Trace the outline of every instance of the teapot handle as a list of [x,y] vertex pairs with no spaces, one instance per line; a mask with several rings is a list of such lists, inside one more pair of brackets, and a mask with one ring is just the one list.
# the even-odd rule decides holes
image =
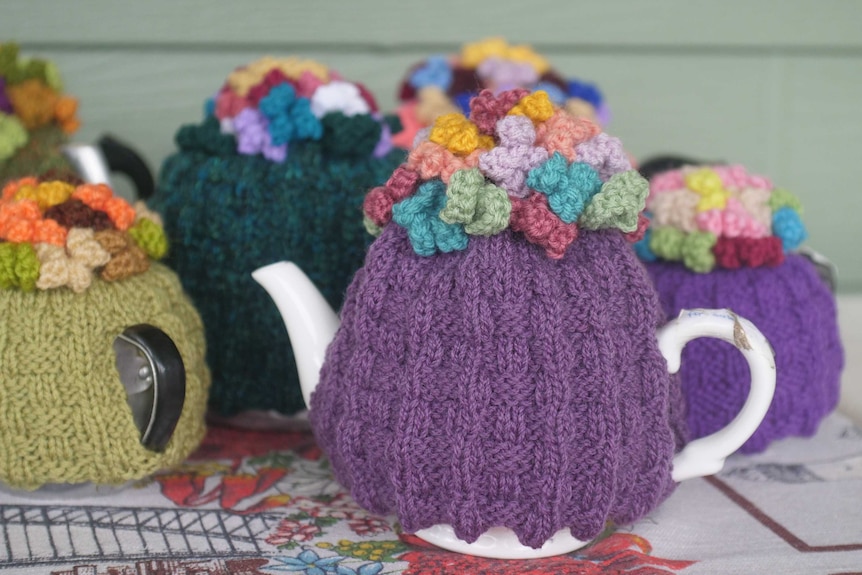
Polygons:
[[748,363],[752,379],[749,394],[741,410],[729,424],[715,433],[692,441],[674,458],[672,476],[675,481],[714,474],[721,470],[727,457],[734,453],[756,430],[765,416],[771,403],[775,387],[776,375],[774,352],[765,336],[749,321],[728,310],[695,309],[681,311],[678,317],[659,329],[657,336],[659,349],[666,359],[670,373],[676,373],[680,367],[682,350],[688,342],[699,337],[714,337],[732,344],[742,353]]

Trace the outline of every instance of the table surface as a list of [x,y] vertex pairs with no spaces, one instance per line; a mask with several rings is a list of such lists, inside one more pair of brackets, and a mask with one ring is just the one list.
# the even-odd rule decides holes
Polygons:
[[506,561],[483,559],[438,550],[409,535],[399,535],[394,517],[377,517],[361,510],[336,482],[310,432],[281,433],[212,428],[200,449],[181,467],[124,490],[80,498],[36,498],[0,493],[0,574],[138,575],[303,573],[307,575],[518,573],[750,574],[773,573],[835,574],[862,573],[862,429],[837,412],[825,420],[815,438],[783,440],[754,457],[733,456],[719,475],[683,482],[669,499],[645,519],[605,535],[591,547],[566,556],[530,561]]

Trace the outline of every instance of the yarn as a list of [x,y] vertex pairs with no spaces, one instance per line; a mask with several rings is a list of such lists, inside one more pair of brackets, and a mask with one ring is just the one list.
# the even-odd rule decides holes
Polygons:
[[[0,331],[5,335],[0,343],[0,383],[3,399],[0,403],[0,439],[4,456],[0,461],[0,481],[18,489],[34,489],[46,484],[92,482],[98,484],[118,484],[147,477],[157,470],[178,465],[196,448],[204,436],[204,413],[209,376],[204,360],[203,327],[174,273],[155,263],[147,273],[112,283],[93,277],[90,288],[78,294],[66,289],[36,290],[0,289]],[[143,323],[156,326],[167,334],[179,350],[185,370],[185,397],[179,422],[163,453],[143,447],[116,368],[112,343],[128,327]],[[0,245],[0,286],[4,279],[5,255],[11,245],[33,252],[30,245],[4,243]]]
[[[680,392],[657,347],[655,331],[664,319],[648,279],[618,230],[587,231],[557,260],[548,257],[511,229],[489,237],[473,237],[465,250],[427,258],[417,254],[405,228],[389,224],[370,248],[363,268],[355,275],[342,311],[342,324],[329,348],[311,404],[310,420],[321,448],[329,456],[334,474],[359,504],[374,513],[395,514],[406,533],[441,523],[451,524],[457,537],[471,543],[493,525],[513,529],[522,543],[537,549],[560,528],[580,539],[591,540],[611,522],[626,524],[647,515],[672,491],[671,458],[684,442],[684,420]],[[528,199],[513,199],[513,205],[545,201],[545,196],[536,193]]]
[[[338,309],[351,276],[361,263],[370,240],[365,230],[376,226],[370,217],[363,222],[362,206],[365,193],[377,186],[377,195],[370,193],[365,205],[380,223],[391,220],[391,206],[414,192],[419,179],[408,170],[393,173],[406,154],[391,149],[391,131],[398,123],[375,112],[373,97],[358,83],[353,90],[333,70],[294,58],[267,58],[242,67],[221,89],[244,102],[236,112],[219,111],[220,95],[213,114],[196,123],[178,128],[175,139],[179,149],[164,161],[152,205],[162,213],[170,247],[166,262],[175,270],[201,313],[207,333],[207,359],[214,375],[209,407],[221,416],[230,416],[248,410],[272,410],[289,415],[304,409],[293,353],[281,316],[266,293],[251,279],[251,271],[276,261],[292,260],[308,274],[333,308]],[[243,108],[255,108],[246,98],[268,87],[268,91],[258,102],[270,116],[289,120],[293,134],[282,159],[268,160],[264,153],[238,154],[238,135],[222,132],[222,119],[234,120]],[[297,138],[297,121],[310,115],[295,108],[304,98],[321,129],[320,137]],[[129,231],[143,251],[155,249],[135,230],[136,223]],[[247,86],[249,90],[242,96],[233,86]],[[276,85],[264,79],[289,78]],[[368,113],[348,115],[362,108]]]
[[[526,45],[515,46],[500,38],[491,38],[486,40],[465,44],[460,53],[451,55],[433,55],[410,67],[399,89],[399,102],[398,115],[402,121],[404,129],[394,140],[395,145],[410,149],[417,132],[424,127],[433,124],[439,116],[456,112],[471,113],[470,119],[484,135],[494,135],[494,127],[501,116],[507,113],[528,93],[543,92],[541,104],[527,99],[526,108],[517,108],[536,116],[535,122],[545,122],[558,106],[574,116],[582,116],[593,122],[607,123],[609,113],[600,92],[594,85],[574,80],[566,81],[551,69],[548,60]],[[522,90],[513,101],[495,102],[497,96],[515,89]],[[482,98],[478,104],[472,103],[475,98]]]
[[[648,189],[648,183],[630,167],[618,139],[607,136],[583,119],[565,119],[556,113],[546,114],[545,106],[550,104],[546,94],[515,90],[494,96],[485,92],[473,100],[469,117],[458,114],[441,115],[431,127],[427,141],[418,142],[402,168],[426,182],[432,182],[415,202],[408,196],[396,200],[392,191],[384,188],[373,189],[365,205],[364,219],[367,230],[376,236],[388,222],[390,210],[401,215],[394,222],[407,228],[418,254],[429,256],[445,246],[445,252],[465,249],[471,236],[494,235],[510,225],[530,241],[543,247],[551,258],[558,259],[578,236],[577,225],[590,230],[617,228],[636,241],[646,230],[638,215],[643,208]],[[548,149],[537,144],[537,133],[542,133],[543,144],[569,142],[579,161],[570,161],[559,151],[549,156]],[[494,137],[482,133],[472,116],[484,123],[495,117]],[[498,107],[504,102],[513,102],[508,113]],[[415,176],[411,176],[410,193],[416,193]],[[545,196],[546,201],[534,200],[532,196]],[[408,201],[402,212],[397,205]]]
[[451,224],[463,224],[466,234],[485,236],[497,234],[508,226],[511,206],[506,190],[485,182],[485,178],[479,170],[474,168],[456,171],[446,189],[445,207],[438,214],[442,221]]
[[[768,178],[747,172],[741,165],[680,168],[652,176],[647,207],[654,215],[645,239],[635,245],[636,254],[644,261],[668,316],[675,316],[684,308],[727,308],[753,322],[767,338],[775,353],[777,379],[774,398],[764,421],[739,451],[746,453],[763,452],[773,441],[787,437],[813,435],[822,419],[836,407],[843,361],[834,297],[810,260],[790,252],[804,238],[799,201],[786,191],[774,187]],[[687,422],[694,438],[708,435],[729,423],[741,409],[749,390],[750,374],[746,363],[735,348],[717,340],[701,339],[688,343],[683,353],[680,375],[688,409]],[[691,229],[692,198],[725,196],[725,209],[714,208],[697,214],[697,224],[716,233],[695,232]],[[686,217],[672,214],[682,197],[686,203]],[[686,188],[693,183],[702,194]]]
[[23,291],[30,291],[34,289],[39,275],[40,263],[31,244],[26,244],[6,242],[0,242],[0,290],[6,290],[17,287]]
[[77,100],[62,93],[62,85],[56,67],[49,62],[39,59],[22,60],[16,43],[0,43],[0,185],[10,180],[33,174],[42,175],[54,170],[54,177],[75,173],[73,169],[60,152],[60,146],[81,126],[77,116]]
[[[650,180],[650,194],[646,203],[655,233],[650,234],[649,245],[641,243],[638,252],[650,261],[652,257],[681,262],[697,273],[711,272],[714,266],[731,269],[743,267],[776,266],[784,260],[784,254],[797,248],[808,235],[799,216],[801,206],[798,200],[786,191],[773,187],[769,178],[750,173],[741,165],[719,165],[715,166],[688,166],[655,174]],[[686,245],[685,256],[677,247]],[[671,228],[680,233],[664,231]]]
[[[165,254],[167,246],[163,233],[157,223],[140,214],[122,198],[113,195],[112,189],[103,184],[82,184],[77,186],[61,181],[40,181],[33,177],[10,182],[3,188],[0,206],[0,246],[33,244],[31,251],[37,256],[34,279],[29,281],[33,259],[19,248],[6,252],[6,280],[0,281],[0,288],[20,287],[26,289],[50,290],[66,286],[78,293],[88,289],[95,273],[108,281],[115,281],[145,272],[149,266],[148,254],[157,259]],[[9,272],[17,261],[25,261],[26,272]],[[120,248],[112,250],[99,240],[106,235]],[[139,239],[148,246],[146,253],[136,244]],[[138,231],[127,231],[135,220]]]
[[[707,274],[694,273],[682,266],[668,262],[648,263],[647,269],[659,294],[662,305],[668,316],[676,316],[680,310],[702,307],[728,308],[752,321],[767,338],[775,352],[777,381],[773,400],[764,420],[753,435],[739,450],[743,453],[756,453],[764,450],[774,441],[788,437],[814,435],[822,419],[837,407],[844,358],[838,327],[835,301],[826,284],[820,279],[814,266],[802,255],[788,254],[782,264],[775,267],[741,267],[737,269],[716,268]],[[749,370],[743,357],[732,346],[713,339],[698,339],[687,344],[683,352],[680,378],[688,407],[686,419],[693,438],[711,434],[727,424],[740,410],[749,390]],[[743,240],[718,239],[716,257],[723,242]],[[778,238],[771,239],[781,249]]]

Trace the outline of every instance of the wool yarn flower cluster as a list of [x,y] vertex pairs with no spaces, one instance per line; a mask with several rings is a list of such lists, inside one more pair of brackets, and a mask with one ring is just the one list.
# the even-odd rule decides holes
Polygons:
[[391,221],[406,229],[415,253],[424,256],[466,249],[471,236],[491,236],[510,228],[544,249],[550,258],[561,259],[580,231],[618,228],[632,241],[639,241],[647,222],[641,215],[649,184],[632,168],[619,140],[604,133],[590,119],[574,117],[555,105],[547,92],[516,89],[495,94],[487,89],[471,100],[469,117],[456,113],[442,115],[420,137],[405,163],[396,169],[385,185],[370,190],[363,204],[366,229],[375,236]]
[[58,129],[67,135],[75,132],[81,126],[77,117],[77,100],[62,93],[62,85],[58,71],[53,63],[42,59],[23,60],[19,56],[19,49],[16,43],[0,43],[0,167],[14,158],[16,154],[29,143],[35,132],[50,128]]
[[575,79],[566,79],[552,69],[546,58],[539,54],[529,45],[510,45],[504,38],[495,37],[464,45],[460,53],[448,56],[442,54],[434,55],[411,67],[400,87],[398,115],[404,128],[394,139],[396,145],[406,148],[411,147],[414,136],[423,127],[432,124],[439,115],[455,112],[469,113],[469,100],[485,88],[495,93],[523,87],[530,91],[544,90],[553,103],[578,117],[586,117],[603,126],[608,122],[610,113],[601,93],[594,84]]
[[104,184],[76,184],[58,180],[45,180],[30,177],[10,182],[3,187],[0,199],[0,289],[19,288],[24,291],[53,289],[67,286],[75,292],[81,292],[89,287],[95,274],[107,281],[117,281],[149,270],[150,259],[160,259],[167,251],[167,241],[158,215],[150,212],[141,201],[133,207]]
[[284,163],[291,143],[301,141],[321,141],[326,149],[338,155],[362,155],[384,157],[392,148],[390,127],[384,120],[371,93],[361,84],[346,81],[336,72],[317,62],[294,57],[276,58],[267,56],[233,71],[214,99],[208,102],[208,111],[218,119],[221,133],[235,135],[237,152],[244,155],[262,155],[271,162]]
[[647,208],[650,225],[645,235],[634,247],[643,261],[663,260],[680,262],[693,271],[705,274],[716,267],[731,269],[743,267],[776,266],[784,261],[785,253],[796,249],[808,236],[801,218],[801,204],[795,196],[785,190],[774,187],[769,178],[750,173],[741,165],[713,165],[709,166],[688,166],[655,175],[651,180]]

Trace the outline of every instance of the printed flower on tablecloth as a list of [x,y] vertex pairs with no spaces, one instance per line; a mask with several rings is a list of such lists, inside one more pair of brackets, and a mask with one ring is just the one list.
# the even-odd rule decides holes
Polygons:
[[300,521],[289,519],[283,519],[279,523],[274,532],[265,539],[267,543],[278,547],[285,546],[289,547],[296,542],[306,542],[311,540],[321,533],[321,528],[312,521]]
[[272,571],[283,572],[302,573],[306,575],[324,575],[328,574],[345,575],[377,575],[383,568],[382,563],[366,563],[355,569],[351,567],[338,564],[347,558],[340,556],[334,556],[321,558],[314,550],[305,549],[295,557],[276,557],[272,559],[278,563],[267,566],[263,569]]

